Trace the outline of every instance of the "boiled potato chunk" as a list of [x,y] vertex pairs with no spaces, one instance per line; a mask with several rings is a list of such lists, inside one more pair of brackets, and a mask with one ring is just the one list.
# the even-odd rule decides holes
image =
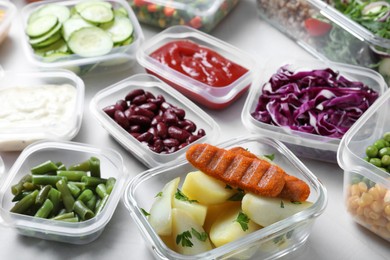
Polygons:
[[203,226],[206,217],[207,211],[207,206],[202,205],[196,202],[192,202],[184,201],[174,198],[173,201],[173,208],[178,208],[183,210],[192,216],[197,223],[201,226]]
[[173,199],[178,187],[180,180],[180,176],[171,181],[166,184],[163,188],[161,192],[156,198],[151,208],[150,213],[148,220],[151,225],[154,229],[157,234],[161,236],[167,236],[171,235],[172,229],[172,216],[171,212]]
[[[202,226],[197,223],[191,216],[182,209],[174,208],[172,211],[172,216],[173,220],[172,224],[172,236],[175,241],[175,251],[182,254],[188,255],[192,255],[201,253],[212,249],[212,246],[208,237],[206,236],[205,240],[203,241],[197,238],[194,234],[193,229],[200,234],[204,234],[205,231],[203,230]],[[183,234],[185,232],[191,232],[191,237],[187,239],[193,244],[190,246],[182,246],[182,242],[176,243],[177,237]]]
[[243,197],[242,204],[242,211],[247,214],[249,218],[258,224],[264,227],[286,218],[311,206],[313,204],[307,201],[305,202],[293,202],[279,198],[274,198],[259,196],[249,193],[248,193]]
[[257,230],[262,227],[250,220],[247,223],[248,229],[244,231],[240,224],[236,221],[239,214],[241,210],[240,206],[235,206],[228,208],[218,216],[214,223],[211,227],[209,235],[212,242],[216,247],[218,247],[238,239]]
[[229,208],[234,207],[240,207],[241,203],[240,201],[226,201],[226,202],[219,204],[212,205],[208,206],[207,211],[207,213],[205,221],[203,227],[207,233],[210,233],[210,230],[212,225],[219,216]]
[[222,203],[226,201],[233,195],[237,192],[232,189],[227,189],[225,183],[207,175],[200,171],[196,171],[188,173],[183,184],[182,188],[182,192],[187,195],[190,199],[195,200],[202,204],[209,205]]

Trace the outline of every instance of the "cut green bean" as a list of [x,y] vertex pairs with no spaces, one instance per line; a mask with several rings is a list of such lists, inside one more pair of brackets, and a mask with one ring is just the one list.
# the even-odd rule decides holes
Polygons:
[[70,222],[79,222],[79,218],[77,216],[72,218],[67,218],[59,220],[59,221]]
[[32,180],[32,178],[31,174],[25,174],[18,182],[18,183],[12,186],[11,187],[11,191],[13,195],[16,195],[22,192],[24,188],[23,189],[23,184],[26,182],[31,182]]
[[106,195],[108,195],[106,188],[106,185],[102,183],[101,183],[98,185],[97,186],[95,190],[96,192],[99,196],[99,197],[103,199]]
[[67,213],[68,213],[65,208],[61,208],[57,214],[56,213],[57,216],[60,215]]
[[82,219],[80,220],[87,220],[93,218],[95,215],[82,201],[78,200],[74,203],[73,211],[74,210],[77,215]]
[[111,193],[115,185],[116,181],[117,180],[113,177],[109,177],[106,182],[106,189],[108,194],[112,194]]
[[109,199],[109,195],[107,195],[102,199],[101,200],[101,201],[97,207],[96,207],[95,211],[95,215],[98,215],[104,208],[107,203],[108,199]]
[[12,202],[16,202],[19,201],[29,194],[33,192],[31,191],[24,191],[15,196],[14,197],[12,200]]
[[94,177],[100,178],[101,177],[100,168],[100,160],[96,157],[92,157],[88,160],[90,161],[90,174],[93,178]]
[[61,192],[54,188],[51,188],[48,194],[48,198],[50,199],[53,204],[53,208],[52,213],[54,214],[58,214],[56,213],[60,210],[61,200]]
[[67,185],[73,197],[76,198],[80,195],[81,191],[80,187],[79,189],[78,186],[72,183],[67,183]]
[[57,167],[58,167],[57,171],[66,171],[67,170],[65,165],[61,162],[56,162]]
[[24,184],[23,182],[23,186],[22,184],[24,190],[31,191],[35,190],[39,188],[39,186],[38,186],[33,183],[29,182],[25,182]]
[[39,192],[38,190],[34,190],[34,191],[22,199],[13,206],[10,211],[14,213],[23,213],[27,211],[30,207],[34,205],[36,197],[37,196]]
[[60,179],[56,184],[57,189],[61,192],[62,200],[67,212],[71,212],[73,210],[73,206],[75,201],[69,189],[65,180],[64,179]]
[[81,191],[85,190],[86,186],[87,185],[83,182],[76,182],[70,181],[67,183],[71,183],[75,185],[79,188],[80,188]]
[[89,189],[85,189],[79,196],[77,199],[77,200],[81,200],[84,204],[85,203],[91,199],[91,198],[95,196],[94,195],[93,191]]
[[87,160],[82,162],[74,165],[69,166],[68,169],[68,170],[73,171],[83,171],[87,172],[90,171],[90,161],[89,159]]
[[86,202],[84,202],[87,207],[94,212],[95,210],[98,198],[98,196],[97,196],[93,194],[93,195],[90,200],[89,200]]
[[87,172],[83,171],[57,171],[57,175],[59,176],[66,177],[68,181],[72,181],[79,182],[83,176],[87,176]]
[[46,199],[43,204],[39,209],[34,216],[36,217],[43,218],[47,218],[52,211],[53,209],[53,203],[48,199]]
[[55,220],[60,220],[68,218],[74,218],[75,216],[74,212],[72,212],[74,211],[58,215],[50,219]]
[[32,183],[38,185],[51,185],[54,187],[58,181],[65,179],[64,177],[53,175],[33,175],[32,178]]
[[35,203],[39,205],[42,205],[45,201],[47,198],[50,191],[52,187],[51,185],[47,185],[45,186],[40,190],[39,191],[38,195],[37,195]]
[[57,171],[58,170],[58,166],[56,164],[49,160],[41,164],[34,167],[30,170],[33,175],[46,174],[52,173]]
[[97,177],[83,176],[81,180],[83,182],[87,185],[85,186],[95,187],[99,184],[101,183],[105,184],[106,183],[106,179],[99,178]]

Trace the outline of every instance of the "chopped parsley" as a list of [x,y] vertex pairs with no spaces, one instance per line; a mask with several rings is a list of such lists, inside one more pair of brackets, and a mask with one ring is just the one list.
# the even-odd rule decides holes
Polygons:
[[281,200],[280,207],[283,208],[284,208],[284,204],[283,200]]
[[150,215],[150,213],[149,213],[145,210],[142,208],[141,207],[141,211],[145,217],[151,216]]
[[265,155],[263,156],[267,158],[272,161],[273,161],[275,157],[275,154],[271,154],[267,155]]
[[175,198],[182,201],[186,201],[190,203],[197,202],[199,201],[195,200],[191,200],[183,193],[182,192],[180,189],[177,189],[177,192],[175,194]]
[[163,193],[161,190],[160,192],[155,195],[155,199],[157,197],[162,197]]
[[239,223],[243,231],[246,231],[248,229],[248,225],[249,221],[250,220],[248,216],[242,212],[239,212],[239,213],[235,221]]
[[193,228],[192,227],[191,232],[198,240],[199,240],[203,242],[206,241],[206,240],[208,237],[206,232],[202,232],[202,233],[199,232]]
[[182,233],[177,235],[176,239],[176,243],[177,245],[181,245],[183,247],[192,247],[193,245],[193,244],[190,239],[192,238],[190,231],[186,231]]
[[237,189],[237,193],[236,193],[229,198],[228,200],[231,201],[241,201],[245,194],[244,190],[243,190],[239,188]]

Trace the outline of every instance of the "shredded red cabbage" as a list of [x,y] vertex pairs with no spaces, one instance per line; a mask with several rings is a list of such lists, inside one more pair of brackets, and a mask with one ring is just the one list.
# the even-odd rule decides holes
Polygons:
[[293,130],[314,134],[336,138],[341,138],[361,115],[365,112],[374,101],[378,98],[379,94],[361,82],[351,81],[329,68],[321,70],[303,71],[293,72],[285,65],[278,69],[277,73],[273,75],[269,81],[263,85],[263,92],[258,101],[256,110],[251,114],[256,120],[273,125],[287,127]]

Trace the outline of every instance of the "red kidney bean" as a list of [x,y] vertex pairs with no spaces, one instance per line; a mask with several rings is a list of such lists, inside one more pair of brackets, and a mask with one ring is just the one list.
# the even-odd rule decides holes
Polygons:
[[138,106],[147,102],[147,97],[144,95],[138,95],[140,96],[136,96],[131,103],[136,105]]
[[182,129],[187,131],[191,133],[195,131],[196,130],[196,126],[192,125],[188,125],[182,128]]
[[126,95],[125,100],[128,101],[132,102],[135,97],[141,95],[142,95],[146,92],[142,89],[136,89],[131,91]]
[[124,111],[124,116],[125,114],[126,118],[128,118],[133,115],[134,115],[134,108],[131,107],[129,108],[128,109]]
[[151,92],[147,91],[145,91],[145,95],[147,98],[147,99],[151,98],[149,99],[154,99],[155,97]]
[[179,150],[185,147],[190,143],[186,142],[183,142],[185,143],[181,143],[178,147]]
[[146,127],[148,127],[150,125],[151,121],[151,119],[147,117],[139,115],[132,115],[128,117],[128,122],[133,125],[140,125]]
[[158,99],[162,101],[163,102],[165,102],[165,99],[163,95],[159,94],[160,95],[157,95],[156,99]]
[[178,118],[174,112],[170,109],[166,110],[163,114],[163,119],[166,124],[171,125],[177,125],[179,120],[178,119]]
[[163,122],[159,122],[156,126],[157,130],[157,134],[162,138],[166,138],[168,134],[168,129],[165,123]]
[[172,108],[171,104],[167,103],[168,102],[164,102],[160,105],[160,109],[164,112],[168,109]]
[[141,134],[139,133],[132,132],[134,133],[130,133],[133,137],[137,139]]
[[155,106],[158,107],[162,104],[163,101],[160,99],[154,98],[156,99],[147,99],[147,102],[153,104],[157,105]]
[[122,128],[127,129],[129,126],[129,122],[122,111],[118,110],[116,110],[114,115],[114,119]]
[[129,128],[129,132],[132,133],[141,133],[142,129],[143,128],[139,125],[131,125]]
[[168,153],[173,153],[179,150],[177,146],[173,146],[173,147],[168,148]]
[[157,153],[161,153],[163,151],[164,147],[164,145],[161,139],[159,139],[155,141],[150,147],[151,150]]
[[168,133],[171,138],[177,139],[180,143],[184,142],[189,138],[191,134],[188,132],[178,127],[174,126],[170,126],[168,129]]
[[174,112],[180,120],[184,119],[186,113],[185,112],[183,109],[175,107],[172,108]]
[[154,117],[151,122],[151,126],[156,126],[158,123],[163,121],[163,120],[162,116],[158,115]]
[[197,135],[204,136],[206,135],[206,133],[204,129],[199,129]]
[[128,106],[125,100],[118,100],[115,105],[115,108],[118,110],[125,111],[128,107]]
[[141,142],[145,142],[149,143],[153,138],[153,134],[149,132],[147,132],[140,134],[137,138],[137,140]]
[[155,104],[151,102],[147,101],[148,103],[141,104],[139,107],[140,108],[155,112],[158,108],[159,107]]
[[187,142],[190,143],[194,142],[202,137],[203,136],[197,135],[192,135],[188,137]]
[[154,127],[150,127],[147,132],[152,133],[154,137],[157,137],[158,136],[158,132],[156,128]]
[[140,108],[141,107],[138,107],[134,108],[134,113],[135,115],[139,115],[147,117],[151,119],[153,119],[155,115],[154,114],[154,113],[146,109]]
[[164,145],[169,148],[172,147],[174,147],[180,145],[180,143],[177,139],[171,138],[166,138],[168,139],[164,139],[163,142]]
[[109,105],[111,106],[108,106],[104,108],[103,109],[103,110],[109,117],[114,118],[114,116],[116,109],[114,105]]

